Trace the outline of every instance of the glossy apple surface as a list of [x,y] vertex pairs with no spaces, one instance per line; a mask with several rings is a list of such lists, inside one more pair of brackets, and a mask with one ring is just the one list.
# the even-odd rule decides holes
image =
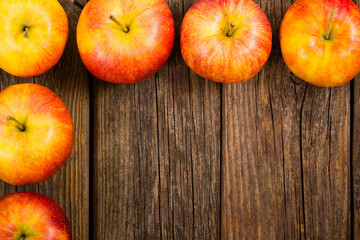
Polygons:
[[68,22],[66,14],[64,10],[57,0],[0,0],[0,68],[13,75],[22,77],[26,77],[39,75],[47,71],[55,65],[62,56],[68,36]]
[[69,222],[64,212],[56,202],[48,197],[40,194],[28,192],[24,192],[20,193],[13,193],[0,198],[0,239],[5,240],[67,240],[71,240],[71,232]]
[[272,45],[272,34],[270,24],[266,16],[262,10],[257,4],[250,0],[226,0],[222,1],[214,0],[198,0],[187,12],[182,23],[181,30],[181,50],[184,60],[193,71],[205,78],[224,83],[236,83],[248,80],[257,74],[265,64],[269,57]]
[[10,184],[19,185],[43,181],[51,177],[66,161],[70,155],[73,143],[73,125],[71,117],[65,105],[55,93],[45,87],[34,84],[21,84],[8,87],[0,92],[0,179]]
[[348,82],[356,76],[360,70],[360,9],[350,0],[297,0],[287,11],[282,21],[280,31],[280,36],[281,50],[286,64],[292,72],[300,78],[314,85],[325,87],[329,87],[342,85]]
[[96,77],[109,82],[118,83],[134,83],[145,79],[157,72],[166,61],[170,55],[173,46],[174,38],[174,23],[171,11],[164,0],[136,0],[130,1],[108,0],[91,0],[86,5],[81,14],[77,28],[77,42],[80,54],[86,68]]

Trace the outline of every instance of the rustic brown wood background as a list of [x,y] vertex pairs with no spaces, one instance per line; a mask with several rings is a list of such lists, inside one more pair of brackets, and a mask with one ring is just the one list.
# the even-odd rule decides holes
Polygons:
[[294,76],[285,65],[281,55],[278,36],[281,19],[294,0],[256,0],[269,18],[273,32],[273,49],[270,59],[262,71],[250,81],[242,84],[220,84],[200,78],[185,65],[180,52],[179,33],[183,15],[196,0],[167,0],[174,17],[176,28],[176,38],[172,55],[160,71],[145,81],[131,85],[118,85],[106,83],[92,77],[83,66],[76,45],[76,26],[84,1],[59,0],[68,14],[70,30],[69,39],[64,55],[58,65],[42,76],[31,78],[16,78],[1,71],[0,89],[17,83],[32,82],[49,87],[63,99],[72,114],[75,126],[75,142],[71,157],[63,168],[46,182],[17,187],[0,182],[0,196],[17,191],[31,191],[43,193],[53,198],[62,206],[70,220],[74,239],[228,239],[360,239],[360,99],[360,77],[341,87],[335,88],[321,88],[310,85]]

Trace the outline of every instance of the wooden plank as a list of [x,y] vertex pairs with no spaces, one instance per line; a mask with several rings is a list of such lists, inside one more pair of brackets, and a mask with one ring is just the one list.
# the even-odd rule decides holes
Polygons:
[[353,113],[352,111],[353,116],[352,127],[353,134],[352,141],[352,168],[351,166],[352,172],[352,205],[353,207],[352,212],[353,230],[352,228],[353,234],[353,239],[360,239],[360,151],[359,147],[360,141],[360,93],[360,78],[358,75],[353,81],[353,101],[352,105]]
[[350,213],[350,107],[350,83],[346,85],[338,88],[320,88],[309,85],[305,98],[302,114],[302,152],[303,170],[306,237],[314,239],[350,239]]
[[217,83],[199,77],[194,72],[190,72],[191,106],[194,129],[191,140],[193,181],[194,197],[194,239],[220,239],[220,221],[221,207],[220,203],[221,195],[220,187],[221,181],[221,90],[221,85]]
[[[298,204],[300,200],[285,199],[284,195],[286,187],[294,188],[299,183],[295,180],[298,174],[294,169],[289,158],[289,153],[296,151],[293,146],[284,146],[287,140],[295,137],[286,128],[282,136],[283,121],[282,114],[272,103],[271,91],[269,81],[265,76],[268,70],[268,65],[259,76],[243,84],[225,85],[223,92],[223,118],[222,193],[221,200],[222,204],[221,231],[222,239],[284,239],[286,234],[284,224],[294,226],[293,221],[299,221],[290,217],[288,224],[284,222],[285,209],[283,205],[287,204],[291,213],[295,212],[293,203]],[[290,164],[288,172],[293,173],[288,175],[284,168],[284,164]],[[298,199],[299,191],[288,193]],[[287,182],[289,186],[285,185],[285,177],[292,182]],[[298,236],[295,232],[289,235]]]
[[43,75],[32,78],[17,78],[9,75],[2,71],[0,85],[1,89],[7,86],[19,83],[31,82],[46,86],[58,94],[65,103],[69,110],[72,116],[74,124],[74,146],[71,156],[63,167],[51,178],[45,182],[23,186],[13,186],[2,183],[0,185],[0,196],[13,192],[30,191],[38,192],[51,197],[60,204],[70,221],[73,234],[73,239],[89,239],[89,231],[89,130],[89,92],[88,75],[81,61],[76,44],[76,24],[81,11],[79,7],[74,6],[73,2],[69,0],[61,0],[59,1],[64,8],[68,16],[69,24],[69,39],[63,56],[59,63],[52,69]]
[[189,71],[181,56],[179,42],[179,31],[184,12],[193,2],[168,1],[168,3],[174,15],[176,26],[176,38],[173,52],[169,60],[157,74],[149,79],[133,85],[116,85],[94,80],[94,137],[94,199],[94,213],[93,226],[95,239],[220,239],[220,117],[221,108],[220,85],[203,79]]
[[155,79],[151,78],[137,84],[129,85],[118,85],[106,83],[99,80],[94,80],[94,134],[93,138],[94,144],[94,175],[93,184],[94,192],[93,201],[94,215],[93,221],[94,239],[160,239],[159,196],[158,148]]
[[[360,141],[360,93],[360,77],[359,75],[352,81],[352,91],[351,93],[352,97],[351,101],[352,107],[352,123],[351,121],[352,141],[351,143],[352,147],[351,171],[352,189],[352,200],[351,204],[352,208],[351,210],[352,216],[352,235],[353,239],[360,239],[360,151],[359,147]],[[359,0],[354,0],[358,7],[360,3]]]
[[265,12],[271,24],[273,33],[273,49],[269,61],[261,72],[254,78],[242,84],[225,85],[223,89],[223,129],[222,182],[222,218],[221,231],[223,239],[301,239],[301,224],[303,223],[301,185],[299,133],[299,115],[298,110],[301,103],[301,93],[303,86],[297,86],[289,80],[290,73],[285,70],[279,47],[279,40],[278,36],[280,21],[283,13],[282,8],[289,7],[289,1],[257,1]]
[[[161,205],[162,233],[163,239],[220,239],[220,233],[220,114],[221,110],[220,101],[220,85],[198,77],[195,73],[190,72],[190,80],[180,76],[182,72],[186,71],[181,64],[174,64],[170,61],[170,65],[179,67],[170,69],[170,73],[161,70],[158,83],[158,108],[160,159],[161,189],[160,193]],[[172,61],[178,61],[175,56]]]
[[285,66],[281,56],[278,36],[280,24],[283,15],[293,1],[262,1],[255,1],[263,8],[271,23],[274,37],[272,54],[268,63],[259,75],[245,84],[235,85],[225,85],[223,93],[223,117],[222,220],[221,234],[224,239],[302,239],[306,238],[317,239],[346,239],[350,237],[350,193],[349,189],[350,143],[350,93],[349,84],[340,88],[332,89],[320,88],[309,85],[294,76]]
[[173,13],[175,22],[176,37],[173,52],[167,64],[160,72],[157,81],[160,169],[161,192],[160,190],[162,235],[162,239],[220,239],[220,165],[221,85],[201,78],[189,69],[182,59],[179,41],[181,23],[184,15],[195,1],[176,1],[168,1],[169,6]]

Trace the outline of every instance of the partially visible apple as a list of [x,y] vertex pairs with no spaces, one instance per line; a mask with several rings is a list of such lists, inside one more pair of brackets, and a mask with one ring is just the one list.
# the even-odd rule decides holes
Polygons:
[[174,23],[171,11],[164,0],[134,0],[130,1],[108,0],[91,0],[86,5],[81,14],[77,28],[77,42],[80,54],[86,68],[96,77],[109,82],[118,83],[134,83],[145,79],[157,72],[167,60],[170,55],[173,46],[174,38]]
[[21,193],[13,193],[0,198],[0,239],[5,240],[25,240],[29,239],[38,240],[72,240],[69,221],[60,206],[55,201],[48,197],[40,194],[28,192],[23,192]]
[[355,77],[360,72],[360,9],[350,0],[297,0],[287,11],[282,21],[280,29],[280,41],[282,54],[286,64],[292,72],[300,78],[314,85],[325,87],[331,87],[343,85]]
[[55,93],[45,87],[34,84],[21,84],[8,87],[0,92],[0,179],[10,184],[19,185],[43,181],[51,177],[66,161],[70,155],[73,143],[73,125],[71,117],[65,105]]
[[64,10],[57,0],[0,0],[0,68],[13,75],[24,77],[34,76],[39,75],[47,71],[55,65],[62,56],[68,36],[68,22],[66,14]]
[[266,16],[260,7],[254,2],[250,0],[226,0],[222,1],[214,0],[198,0],[187,12],[183,20],[181,28],[181,51],[185,61],[191,69],[201,76],[218,82],[229,83],[233,83],[244,82],[255,76],[262,68],[268,59],[271,51],[272,43],[272,34],[270,24]]

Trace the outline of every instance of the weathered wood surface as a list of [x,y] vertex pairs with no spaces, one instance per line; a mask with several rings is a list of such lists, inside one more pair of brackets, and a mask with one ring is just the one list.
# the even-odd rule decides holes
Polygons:
[[229,239],[349,239],[351,234],[350,171],[350,84],[337,88],[321,88],[310,85],[295,77],[284,64],[280,50],[278,34],[282,17],[293,1],[262,1],[255,1],[263,8],[271,23],[274,37],[272,54],[266,67],[252,80],[243,84],[224,86],[223,97],[223,114],[222,203],[222,238]]
[[169,1],[168,3],[173,13],[176,27],[176,38],[173,52],[169,60],[157,74],[149,79],[133,85],[117,86],[94,79],[94,133],[93,137],[95,153],[94,158],[94,211],[93,226],[95,239],[218,239],[220,235],[220,140],[221,98],[220,85],[209,81],[205,81],[190,71],[182,59],[179,43],[179,32],[184,10],[189,8],[193,2]]
[[174,49],[169,60],[157,74],[142,82],[130,85],[118,85],[106,83],[96,79],[86,72],[77,51],[75,30],[78,18],[85,1],[60,0],[69,17],[70,35],[66,50],[59,64],[43,76],[22,79],[11,76],[1,71],[0,89],[16,83],[33,82],[47,86],[58,94],[68,106],[75,122],[75,144],[71,157],[63,168],[46,182],[16,187],[0,182],[0,196],[17,191],[34,191],[48,195],[60,203],[70,220],[74,239],[282,239],[360,239],[360,132],[357,127],[360,123],[360,78],[339,88],[321,88],[310,85],[294,76],[285,65],[281,55],[278,36],[281,19],[294,0],[256,0],[269,18],[273,32],[273,49],[269,60],[264,69],[253,79],[243,84],[218,84],[199,77],[186,66],[180,53],[179,32],[184,13],[196,0],[167,0],[175,19],[176,35]]

